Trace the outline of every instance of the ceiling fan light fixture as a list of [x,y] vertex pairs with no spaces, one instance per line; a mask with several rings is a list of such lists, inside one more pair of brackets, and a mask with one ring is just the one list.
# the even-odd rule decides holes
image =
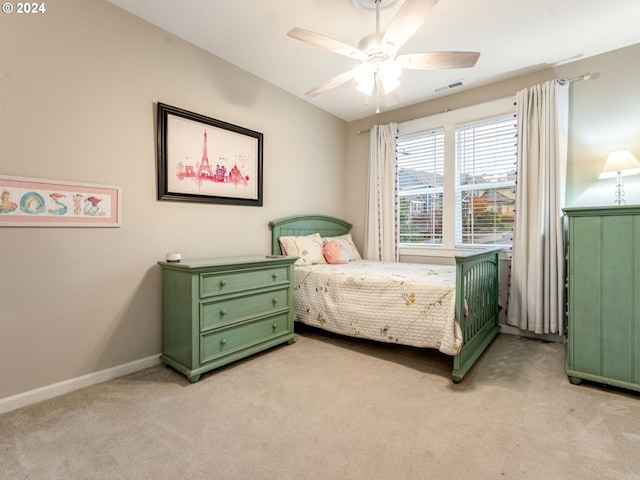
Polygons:
[[365,83],[371,80],[375,73],[375,69],[373,65],[369,62],[365,62],[355,67],[353,77],[357,83]]
[[400,84],[399,77],[402,72],[402,67],[396,61],[388,60],[379,65],[377,74],[385,94],[387,94],[396,89]]
[[398,80],[391,77],[386,77],[380,76],[380,82],[385,95],[391,92],[400,86],[401,82]]
[[395,80],[397,81],[402,72],[402,66],[396,62],[392,60],[388,60],[381,63],[378,67],[378,72],[381,77],[387,78],[390,80]]
[[354,69],[354,79],[358,85],[356,89],[369,96],[372,95],[375,81],[375,74],[376,74],[374,66],[370,63],[366,62],[359,65]]
[[374,84],[374,77],[371,77],[371,80],[362,82],[357,85],[356,89],[362,93],[367,96],[371,96],[373,94]]

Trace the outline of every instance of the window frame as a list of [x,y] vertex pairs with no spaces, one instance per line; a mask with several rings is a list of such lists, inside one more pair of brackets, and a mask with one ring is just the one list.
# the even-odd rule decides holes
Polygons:
[[456,245],[456,201],[458,193],[456,182],[456,155],[455,150],[456,128],[463,125],[481,121],[503,115],[516,115],[515,95],[503,98],[443,112],[403,122],[398,124],[398,136],[410,135],[442,129],[444,133],[444,164],[443,205],[443,219],[454,219],[454,221],[443,222],[443,240],[441,245],[409,244],[399,244],[400,255],[413,256],[450,256],[465,251],[477,250],[484,247],[469,245]]

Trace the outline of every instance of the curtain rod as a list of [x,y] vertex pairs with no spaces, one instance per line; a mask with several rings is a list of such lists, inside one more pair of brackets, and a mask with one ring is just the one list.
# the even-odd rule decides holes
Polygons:
[[[591,79],[591,73],[588,73],[588,72],[581,75],[572,78],[566,79],[558,79],[557,81],[562,85],[576,81],[587,80]],[[370,132],[371,129],[367,129],[363,130],[359,130],[355,133],[358,135],[362,135],[362,134]],[[451,111],[451,109],[448,109],[439,113],[445,113],[449,111]]]
[[585,73],[581,75],[579,75],[579,76],[567,79],[558,79],[558,82],[562,85],[573,82],[573,81],[588,80],[592,77],[590,73]]

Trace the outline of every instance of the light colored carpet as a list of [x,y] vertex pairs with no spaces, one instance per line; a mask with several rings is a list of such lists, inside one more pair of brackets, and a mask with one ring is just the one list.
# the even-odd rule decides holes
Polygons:
[[563,372],[564,345],[500,334],[460,385],[450,381],[451,359],[436,352],[348,339],[305,329],[293,345],[282,346],[205,375],[193,386],[181,375],[162,365],[12,412],[0,416],[0,479],[413,479],[640,479],[640,395],[590,384],[570,385]]

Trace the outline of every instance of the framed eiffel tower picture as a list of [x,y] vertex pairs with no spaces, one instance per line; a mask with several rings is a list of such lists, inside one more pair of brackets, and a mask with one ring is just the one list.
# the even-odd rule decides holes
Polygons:
[[258,206],[263,206],[263,134],[252,130],[161,103],[157,103],[157,164],[158,200],[213,203]]

